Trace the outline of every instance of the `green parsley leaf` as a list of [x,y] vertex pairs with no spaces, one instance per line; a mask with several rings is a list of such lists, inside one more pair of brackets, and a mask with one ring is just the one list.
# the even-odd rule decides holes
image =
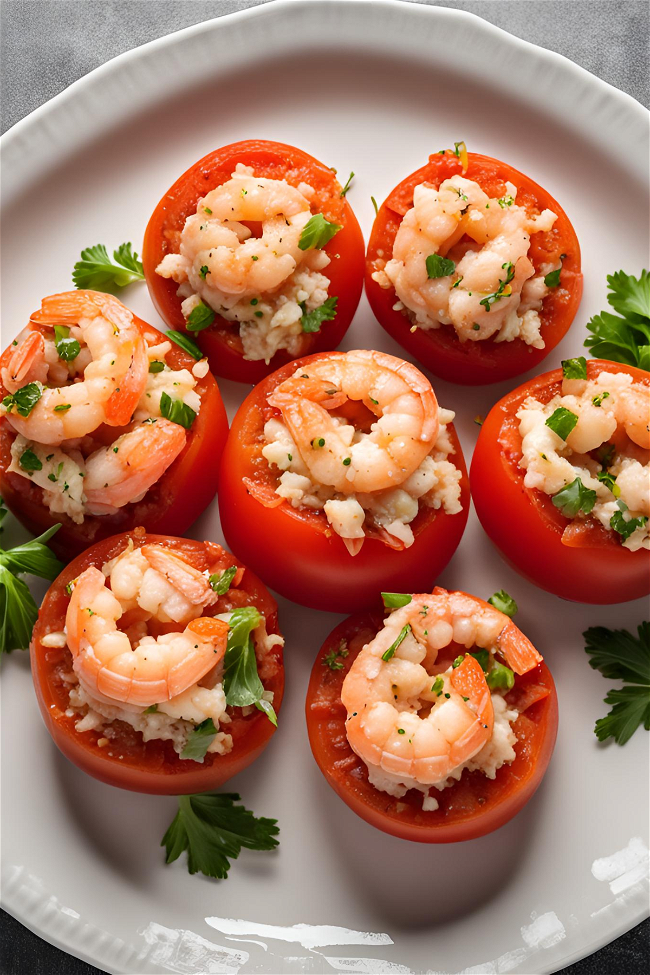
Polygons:
[[465,654],[461,654],[455,658],[452,664],[452,668],[455,669],[460,666],[464,659]]
[[298,245],[301,250],[314,249],[319,249],[324,247],[335,235],[341,228],[341,226],[327,220],[320,212],[311,217],[302,230]]
[[498,610],[508,616],[513,617],[518,611],[518,607],[516,601],[503,589],[494,593],[487,601]]
[[491,689],[506,689],[510,690],[514,685],[514,672],[506,666],[498,662],[494,661],[492,667],[486,675],[486,682]]
[[9,413],[15,408],[19,415],[27,418],[41,397],[43,392],[43,387],[41,383],[37,381],[25,385],[12,394],[7,395],[1,400]]
[[42,470],[43,465],[41,461],[35,453],[31,449],[27,448],[20,457],[19,462],[21,468],[26,471],[33,472]]
[[626,540],[633,534],[636,529],[644,526],[648,519],[644,516],[636,518],[630,516],[627,520],[624,516],[624,512],[628,512],[628,505],[619,498],[617,502],[618,509],[610,519],[610,527],[622,537],[622,541]]
[[80,354],[80,343],[75,339],[70,337],[70,331],[69,327],[60,325],[54,325],[55,345],[59,358],[65,361],[72,361]]
[[560,510],[565,517],[574,518],[581,511],[587,514],[592,510],[597,499],[596,491],[586,488],[583,484],[579,476],[574,481],[567,485],[551,498],[553,505]]
[[587,379],[587,374],[586,361],[585,357],[578,357],[561,361],[563,377],[569,379]]
[[435,253],[428,256],[425,261],[427,273],[429,279],[435,279],[445,277],[450,275],[454,272],[456,265],[454,261]]
[[156,713],[158,710],[158,704],[153,704],[145,709],[142,714],[149,714]]
[[618,498],[621,493],[620,487],[616,483],[616,476],[606,471],[601,471],[596,474],[597,480],[605,484],[607,488],[611,491],[614,497]]
[[28,587],[22,579],[16,577],[26,572],[52,581],[64,567],[44,544],[59,530],[60,525],[55,525],[37,538],[8,550],[0,549],[0,652],[10,652],[15,649],[26,649],[30,642],[32,630],[38,614],[38,609]]
[[650,274],[644,269],[638,279],[621,271],[607,277],[608,289],[607,301],[618,315],[605,311],[593,317],[586,325],[591,334],[585,341],[585,345],[593,356],[637,366],[650,372]]
[[503,297],[508,297],[512,290],[507,287],[514,278],[515,270],[513,262],[506,262],[502,264],[502,269],[506,269],[506,277],[503,279],[499,279],[499,286],[495,292],[486,296],[480,301],[480,305],[485,307],[487,311],[490,311],[492,305]]
[[219,595],[223,595],[228,592],[233,579],[237,572],[237,565],[230,567],[219,574],[212,574],[209,578],[209,583],[212,589]]
[[323,657],[322,664],[328,667],[334,671],[342,670],[344,665],[338,658],[345,658],[350,654],[345,640],[341,640],[338,649],[332,649]]
[[190,428],[196,417],[197,413],[179,399],[170,397],[164,390],[161,395],[160,404],[161,415],[165,418],[182,426],[186,429]]
[[276,838],[279,832],[277,820],[257,817],[243,806],[234,804],[241,800],[237,793],[216,793],[212,792],[179,797],[179,810],[163,838],[161,845],[166,847],[166,864],[172,863],[186,850],[188,855],[187,866],[190,874],[199,873],[219,879],[227,878],[231,860],[237,859],[242,848],[264,851],[276,849],[278,842]]
[[385,609],[392,609],[399,608],[409,604],[412,600],[412,596],[409,594],[382,592],[381,594]]
[[217,731],[212,718],[207,718],[193,729],[188,738],[185,746],[180,755],[181,758],[203,763],[208,748],[216,736]]
[[81,260],[74,264],[72,277],[76,289],[88,289],[104,291],[112,287],[122,288],[135,281],[144,279],[143,267],[132,247],[131,243],[123,243],[113,253],[115,264],[111,262],[106,248],[102,243],[81,251]]
[[488,672],[490,661],[490,652],[485,649],[480,649],[468,654],[476,659],[484,672]]
[[650,623],[646,621],[638,625],[638,638],[626,630],[613,630],[603,627],[591,627],[583,633],[586,642],[585,650],[589,656],[589,663],[592,668],[600,671],[605,678],[624,681],[628,686],[608,691],[604,701],[612,707],[608,714],[596,722],[594,731],[600,741],[613,737],[619,746],[625,744],[640,725],[650,731]]
[[277,718],[272,706],[261,704],[264,687],[259,677],[255,652],[251,631],[261,623],[262,617],[255,607],[244,607],[234,610],[230,618],[226,652],[224,660],[223,687],[227,704],[231,706],[243,707],[254,705],[265,711],[273,724],[277,726]]
[[560,255],[560,267],[552,271],[545,275],[544,280],[546,287],[551,288],[557,288],[560,284],[560,280],[562,267],[562,263],[566,255]]
[[578,422],[578,416],[564,407],[559,407],[554,412],[545,422],[547,426],[557,434],[561,439],[565,441]]
[[149,373],[156,374],[164,370],[165,367],[165,363],[159,360],[152,360],[149,365]]
[[203,358],[203,354],[197,343],[185,333],[173,330],[168,330],[165,334],[167,338],[171,340],[188,354],[198,361]]
[[386,662],[391,659],[400,645],[411,630],[410,624],[406,624],[402,629],[396,639],[386,651],[382,655],[382,660]]
[[305,302],[300,302],[300,306],[302,310],[301,325],[303,333],[314,333],[319,331],[323,322],[333,320],[336,316],[336,307],[339,297],[333,296],[327,298],[323,304],[310,312],[307,312]]
[[437,696],[441,696],[444,685],[444,681],[442,677],[438,676],[435,680],[431,688],[431,692],[436,694]]
[[186,326],[188,330],[195,332],[200,331],[211,326],[215,320],[216,314],[214,310],[201,301],[191,311],[186,321]]
[[356,173],[351,172],[349,176],[347,181],[341,191],[340,197],[345,197],[351,186],[352,181]]

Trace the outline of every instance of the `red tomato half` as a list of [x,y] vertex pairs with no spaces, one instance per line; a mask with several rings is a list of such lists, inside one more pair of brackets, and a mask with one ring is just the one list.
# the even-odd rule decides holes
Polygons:
[[[332,262],[322,271],[330,280],[329,294],[338,297],[335,319],[323,324],[319,332],[305,335],[301,355],[337,348],[347,330],[358,305],[363,283],[364,241],[357,220],[341,189],[334,171],[303,151],[281,143],[263,140],[248,140],[226,146],[205,156],[186,171],[165,194],[153,213],[146,230],[143,248],[143,266],[152,301],[166,324],[175,330],[186,330],[175,283],[156,274],[155,269],[166,254],[179,251],[181,233],[187,218],[196,212],[198,201],[212,190],[229,180],[237,164],[252,166],[256,176],[283,179],[295,186],[305,181],[316,191],[311,203],[312,212],[319,213],[342,228],[324,248]],[[217,375],[240,382],[255,384],[291,359],[286,351],[278,351],[269,362],[244,360],[241,340],[234,324],[218,316],[213,325],[193,335],[209,359],[212,371]]]
[[[74,727],[80,716],[67,717],[68,689],[60,674],[71,671],[72,660],[69,648],[55,649],[44,647],[41,641],[46,634],[63,629],[69,598],[65,587],[89,566],[100,567],[124,550],[130,537],[136,547],[154,543],[170,548],[201,571],[219,572],[233,565],[243,567],[233,556],[214,543],[147,534],[141,527],[129,532],[101,541],[76,558],[55,580],[44,598],[33,633],[30,649],[32,673],[38,702],[47,728],[60,751],[82,770],[107,784],[142,793],[178,795],[214,790],[253,762],[267,745],[275,729],[265,714],[256,709],[244,717],[240,708],[229,708],[233,719],[227,728],[233,739],[233,749],[226,755],[206,754],[203,763],[181,759],[174,750],[171,742],[158,739],[144,742],[141,735],[123,722],[113,722],[121,736],[102,748],[98,744],[103,731],[78,732]],[[243,606],[255,606],[265,618],[268,634],[279,634],[276,603],[262,582],[247,568],[240,583],[205,611],[204,615],[215,615]],[[281,648],[273,647],[260,666],[260,676],[266,689],[274,692],[273,704],[277,714],[283,699],[284,673]]]
[[[223,530],[229,546],[275,590],[293,600],[316,609],[345,612],[373,605],[378,591],[418,591],[430,587],[453,555],[463,534],[469,510],[469,490],[462,450],[453,426],[448,427],[454,447],[453,462],[462,471],[461,496],[462,511],[454,515],[422,505],[411,527],[416,537],[411,547],[399,550],[390,547],[378,537],[366,537],[360,553],[351,557],[341,538],[332,531],[324,513],[311,509],[296,509],[274,494],[278,474],[262,455],[264,423],[270,418],[280,416],[279,411],[268,405],[267,398],[273,389],[297,370],[318,359],[328,358],[327,352],[288,364],[260,383],[248,396],[235,416],[223,456],[219,486],[219,501]],[[257,497],[269,498],[270,504],[263,504]]]
[[[65,514],[53,515],[43,501],[43,490],[20,475],[6,472],[11,462],[11,446],[16,435],[5,418],[0,418],[0,492],[7,506],[26,528],[38,535],[56,523],[63,525],[48,544],[64,562],[99,540],[142,525],[148,530],[163,534],[182,534],[198,517],[213,499],[217,488],[219,460],[228,434],[228,421],[217,383],[209,372],[205,377],[197,381],[196,390],[201,397],[201,409],[189,430],[185,447],[159,480],[147,492],[142,500],[124,505],[116,514],[101,516],[86,516],[82,524],[76,524]],[[192,369],[196,361],[172,342],[172,348],[166,356],[166,362],[174,369]],[[166,341],[164,335],[134,315],[134,320],[149,345]],[[0,358],[0,368],[6,365],[12,351],[11,345]],[[0,382],[0,399],[8,392]]]
[[[312,671],[306,699],[306,718],[310,743],[314,757],[329,784],[345,803],[365,821],[389,834],[408,840],[430,843],[444,843],[473,839],[499,828],[520,811],[538,788],[549,764],[556,738],[558,721],[557,695],[552,677],[544,662],[525,675],[515,677],[515,685],[506,697],[511,707],[521,712],[512,727],[518,739],[515,761],[497,770],[495,780],[490,780],[480,771],[464,772],[459,782],[440,792],[432,790],[440,805],[436,811],[423,811],[421,792],[411,789],[399,800],[369,784],[367,767],[351,748],[346,735],[346,711],[341,702],[341,688],[346,675],[362,647],[374,638],[383,623],[382,613],[374,612],[350,617],[334,629],[319,652]],[[349,652],[347,657],[334,657],[342,666],[341,670],[332,670],[325,662],[325,656],[340,649],[341,641],[345,641]],[[464,646],[453,643],[443,651],[445,661],[465,652]]]
[[396,233],[406,212],[413,206],[413,189],[424,181],[437,188],[442,181],[462,172],[460,159],[449,151],[431,155],[427,164],[406,178],[394,189],[380,208],[372,229],[366,259],[366,292],[373,311],[383,328],[412,355],[434,374],[448,381],[469,385],[477,385],[498,382],[518,375],[537,366],[564,337],[576,314],[582,294],[580,249],[574,229],[561,207],[547,192],[526,176],[508,165],[492,158],[472,153],[468,154],[469,165],[463,176],[474,181],[491,197],[502,197],[506,192],[506,181],[518,187],[517,203],[536,213],[548,208],[558,215],[552,231],[533,234],[528,256],[537,269],[541,263],[556,262],[564,253],[560,286],[545,297],[540,315],[542,323],[541,334],[545,342],[544,349],[534,349],[521,339],[499,343],[491,339],[461,343],[453,327],[445,325],[428,331],[419,328],[411,332],[411,322],[402,311],[393,310],[397,295],[393,288],[383,289],[372,279],[372,274],[391,258]]
[[[563,598],[586,603],[610,604],[639,598],[650,593],[650,567],[647,549],[632,552],[621,545],[619,536],[591,518],[571,523],[552,503],[551,497],[538,490],[524,487],[524,472],[518,466],[521,455],[521,438],[516,413],[525,399],[532,396],[544,403],[561,392],[562,372],[561,368],[534,378],[508,394],[493,407],[483,423],[471,464],[472,495],[478,516],[486,532],[509,562],[536,585]],[[593,379],[601,372],[624,372],[632,376],[635,382],[650,386],[650,374],[634,367],[602,360],[587,360],[587,377]]]

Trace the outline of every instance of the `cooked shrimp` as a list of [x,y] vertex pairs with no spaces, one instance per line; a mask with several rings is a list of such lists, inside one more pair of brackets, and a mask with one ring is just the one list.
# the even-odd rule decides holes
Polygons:
[[5,388],[11,393],[32,382],[46,383],[48,372],[48,364],[45,358],[45,342],[42,333],[38,331],[31,331],[16,347],[9,359],[8,365],[2,368],[2,381]]
[[[332,353],[328,358],[313,362],[279,385],[268,398],[269,404],[279,409],[312,479],[321,484],[331,486],[341,493],[374,492],[400,485],[416,470],[430,452],[438,434],[439,422],[436,397],[427,378],[412,364],[376,351],[354,351],[346,353]],[[354,426],[340,424],[331,412],[349,400],[361,402],[378,418],[368,434],[355,433]]]
[[616,402],[616,415],[619,422],[623,424],[627,434],[633,442],[644,448],[650,448],[650,386],[638,383],[620,393]]
[[84,491],[86,498],[86,509],[89,514],[109,514],[128,503],[139,500],[170,466],[184,448],[187,437],[185,429],[180,425],[159,417],[154,423],[145,421],[116,439],[111,445],[98,449],[87,458]]
[[[58,445],[65,440],[83,437],[91,433],[104,423],[110,426],[122,426],[128,423],[146,384],[149,364],[144,340],[129,310],[112,296],[89,291],[77,291],[44,298],[41,310],[32,315],[32,322],[50,327],[59,324],[79,327],[80,335],[92,358],[85,367],[82,379],[66,386],[44,388],[38,401],[26,418],[9,406],[6,416],[13,428],[27,438],[43,444]],[[44,343],[28,337],[24,357],[30,371],[47,375]]]
[[[485,602],[467,594],[436,588],[432,594],[415,594],[408,605],[394,611],[374,639],[360,651],[344,681],[340,698],[348,713],[346,729],[350,745],[363,761],[388,773],[426,785],[441,782],[478,753],[491,737],[493,722],[491,694],[482,669],[474,657],[466,655],[459,666],[435,676],[433,669],[439,650],[454,641],[468,648],[474,645],[499,651],[512,669],[520,675],[535,667],[543,659],[507,616]],[[444,694],[433,688],[432,679],[438,675],[444,682]]]
[[83,686],[90,692],[118,701],[145,707],[168,700],[182,693],[206,675],[224,656],[227,643],[228,624],[216,618],[204,617],[192,620],[182,632],[165,634],[154,640],[150,638],[133,647],[126,633],[116,629],[123,612],[121,603],[106,585],[104,574],[94,567],[89,567],[77,579],[66,615],[67,642],[73,656],[73,668]]
[[[503,339],[510,340],[522,331],[528,344],[543,344],[529,320],[526,325],[508,320],[520,307],[524,285],[536,274],[528,255],[531,233],[550,230],[557,216],[549,210],[533,217],[514,203],[515,187],[506,202],[490,198],[474,181],[455,175],[437,189],[424,183],[415,187],[412,208],[405,214],[395,237],[392,258],[374,277],[382,287],[394,287],[399,300],[414,314],[417,324],[426,328],[436,327],[441,323],[452,323],[461,341],[486,339],[504,329]],[[449,256],[456,265],[454,271],[439,277],[429,277],[426,259],[435,254]],[[533,289],[538,308],[546,291],[543,282]]]
[[199,571],[184,560],[162,545],[149,544],[142,547],[141,552],[152,567],[163,575],[171,585],[183,593],[188,600],[195,604],[205,607],[217,601],[218,595],[211,587],[205,574]]

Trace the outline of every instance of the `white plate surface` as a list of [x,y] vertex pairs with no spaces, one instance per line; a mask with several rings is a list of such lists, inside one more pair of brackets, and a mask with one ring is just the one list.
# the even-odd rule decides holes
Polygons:
[[[263,759],[230,783],[256,813],[279,817],[282,847],[274,854],[243,853],[225,883],[189,876],[182,861],[165,868],[159,842],[175,808],[175,800],[124,793],[90,779],[60,756],[40,721],[25,654],[4,660],[2,699],[2,784],[3,896],[5,908],[42,937],[114,973],[291,972],[550,973],[592,951],[640,921],[648,909],[647,815],[649,737],[641,731],[623,748],[598,745],[592,730],[609,685],[588,666],[580,632],[590,625],[635,627],[647,612],[643,600],[616,607],[588,607],[564,602],[533,588],[502,562],[472,514],[461,547],[439,582],[485,596],[503,586],[520,604],[519,623],[546,657],[558,685],[561,716],[557,750],[541,789],[521,814],[495,834],[460,845],[422,847],[389,837],[362,822],[329,789],[311,757],[302,713],[308,676],[316,650],[339,618],[280,601],[281,624],[286,636],[287,694],[278,732]],[[3,140],[3,347],[44,295],[69,288],[71,267],[84,245],[140,240],[149,215],[162,193],[186,167],[216,146],[254,136],[298,145],[340,170],[357,174],[349,197],[367,235],[372,222],[371,194],[379,200],[433,151],[464,138],[471,149],[505,159],[543,184],[570,214],[583,248],[586,295],[573,331],[548,358],[548,369],[581,352],[587,318],[605,305],[606,275],[620,267],[637,273],[647,256],[647,115],[637,103],[557,55],[542,51],[460,11],[390,2],[286,0],[190,28],[120,57],[89,75],[16,126]],[[473,423],[514,383],[473,390],[435,382],[439,400],[458,412],[457,424],[468,462],[478,430]],[[373,319],[364,298],[343,348],[372,347],[401,354]],[[222,540],[216,501],[191,530],[194,537]],[[158,325],[144,286],[132,286],[123,298],[138,314]],[[225,381],[221,384],[231,416],[245,390]]]

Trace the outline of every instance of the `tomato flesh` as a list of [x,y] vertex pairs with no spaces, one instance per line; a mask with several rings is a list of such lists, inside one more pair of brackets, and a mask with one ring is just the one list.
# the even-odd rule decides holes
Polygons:
[[[524,487],[524,472],[518,466],[521,455],[521,439],[516,413],[529,395],[545,403],[562,390],[562,369],[557,369],[534,378],[508,394],[493,407],[483,423],[471,464],[472,494],[477,514],[486,532],[508,561],[534,584],[562,598],[585,603],[605,604],[621,602],[642,597],[650,593],[650,568],[647,550],[642,549],[632,552],[622,546],[618,536],[590,518],[570,525],[573,530],[566,532],[570,523],[552,503],[551,497],[538,490]],[[593,379],[603,372],[626,373],[632,376],[635,383],[650,385],[650,373],[627,365],[594,359],[586,361],[588,378]]]
[[[267,399],[273,389],[298,369],[328,356],[323,353],[287,365],[259,384],[247,397],[234,419],[223,457],[219,486],[219,504],[225,537],[231,549],[276,591],[298,602],[316,609],[346,612],[373,605],[378,591],[419,591],[430,587],[455,552],[465,528],[469,507],[469,490],[462,450],[452,425],[449,429],[454,449],[453,462],[461,471],[461,512],[452,515],[423,505],[411,526],[415,535],[414,545],[398,552],[376,537],[367,537],[360,552],[355,556],[350,555],[341,538],[332,531],[323,512],[310,509],[296,509],[273,493],[278,478],[262,454],[264,424],[272,416],[280,416],[279,412],[268,405]],[[251,490],[264,495],[274,506],[265,506]]]
[[[229,180],[237,164],[252,166],[257,177],[284,179],[295,187],[304,181],[314,188],[315,194],[311,202],[312,212],[319,212],[342,228],[324,248],[332,261],[322,272],[330,281],[329,294],[338,297],[335,319],[324,323],[318,333],[304,334],[301,355],[335,348],[340,343],[352,320],[358,304],[363,284],[364,242],[357,220],[346,198],[341,196],[341,188],[334,171],[300,149],[277,142],[262,140],[248,140],[226,146],[205,156],[186,171],[165,194],[152,214],[145,233],[143,249],[143,265],[148,288],[154,305],[167,325],[175,330],[186,331],[176,284],[156,274],[156,268],[165,255],[179,251],[181,233],[187,218],[196,212],[198,201],[209,192]],[[254,384],[293,358],[284,350],[278,351],[269,362],[245,360],[237,326],[218,316],[213,325],[193,335],[209,359],[212,371],[217,375],[240,382]]]
[[[0,492],[7,506],[22,524],[36,535],[58,523],[62,526],[48,544],[64,562],[81,553],[90,545],[122,531],[129,531],[140,525],[150,531],[162,534],[183,534],[213,499],[217,489],[219,460],[228,434],[228,421],[218,386],[210,372],[197,382],[195,390],[201,397],[201,409],[187,433],[186,445],[176,459],[140,501],[126,504],[114,514],[100,516],[86,515],[82,524],[77,524],[65,513],[52,514],[43,499],[43,490],[26,478],[7,470],[11,463],[11,446],[16,436],[5,417],[0,418]],[[192,369],[196,361],[174,343],[166,356],[166,362],[175,370]],[[134,315],[134,320],[150,346],[167,341],[163,334]],[[107,443],[112,443],[123,430],[107,429]],[[0,358],[0,368],[6,365],[13,351],[11,345]],[[8,392],[0,381],[0,399]],[[97,433],[97,439],[101,439],[101,428]]]
[[[131,538],[136,548],[146,544],[162,544],[178,554],[200,571],[220,572],[233,565],[244,566],[219,546],[206,542],[148,534],[141,527],[97,543],[74,560],[55,580],[45,596],[34,628],[30,650],[32,674],[38,701],[45,724],[55,743],[64,755],[84,771],[107,784],[142,793],[180,795],[215,789],[253,762],[267,745],[275,729],[264,713],[256,709],[245,717],[240,708],[229,708],[233,719],[226,729],[233,738],[233,749],[226,755],[207,753],[203,763],[181,759],[174,750],[171,741],[156,739],[144,742],[142,736],[125,722],[114,722],[120,734],[104,747],[97,745],[104,733],[98,729],[78,733],[75,727],[80,715],[67,716],[69,686],[62,680],[62,674],[72,669],[72,657],[68,648],[54,649],[43,646],[42,639],[46,634],[63,630],[69,598],[65,586],[91,565],[101,569],[103,564],[123,551]],[[265,618],[268,634],[278,634],[277,605],[265,586],[249,569],[245,569],[241,582],[204,611],[206,616],[215,615],[243,606],[255,606]],[[277,714],[282,701],[284,684],[282,649],[276,646],[269,651],[259,672],[266,689],[274,692],[273,704]]]
[[404,348],[435,375],[452,382],[469,385],[493,383],[514,377],[537,366],[566,334],[577,312],[582,293],[582,280],[580,250],[574,229],[561,207],[547,192],[523,174],[506,164],[490,157],[468,153],[469,162],[465,177],[475,181],[489,196],[502,197],[506,192],[506,181],[518,187],[516,202],[530,210],[552,209],[558,217],[550,232],[532,234],[529,257],[536,268],[544,262],[556,262],[562,254],[566,255],[562,264],[561,287],[550,291],[544,300],[540,315],[545,346],[542,350],[526,345],[522,339],[499,343],[492,339],[461,343],[453,327],[448,325],[426,331],[420,328],[411,331],[412,323],[403,312],[392,308],[397,299],[393,288],[382,289],[371,275],[391,257],[395,238],[404,215],[413,206],[413,189],[424,181],[437,188],[444,180],[462,172],[461,162],[452,152],[433,154],[426,165],[406,178],[394,189],[380,208],[374,223],[367,250],[365,288],[373,312],[384,329]]
[[[440,806],[436,811],[423,811],[421,792],[411,789],[400,799],[378,790],[369,783],[367,767],[351,748],[346,735],[346,711],[341,702],[341,688],[346,675],[363,646],[372,640],[383,624],[383,614],[372,612],[352,616],[335,628],[323,645],[313,667],[306,700],[306,718],[310,743],[314,757],[329,784],[350,808],[369,824],[396,837],[426,843],[448,843],[476,838],[499,828],[520,811],[539,786],[548,766],[556,739],[558,719],[557,698],[552,676],[544,663],[515,680],[515,686],[506,697],[511,706],[522,711],[512,726],[518,740],[515,761],[497,770],[495,780],[490,780],[481,771],[465,772],[457,783],[441,791],[431,790]],[[335,658],[341,669],[332,670],[325,662],[326,656],[339,649],[344,640],[349,651],[348,656]],[[444,652],[451,659],[466,648],[453,643]]]

